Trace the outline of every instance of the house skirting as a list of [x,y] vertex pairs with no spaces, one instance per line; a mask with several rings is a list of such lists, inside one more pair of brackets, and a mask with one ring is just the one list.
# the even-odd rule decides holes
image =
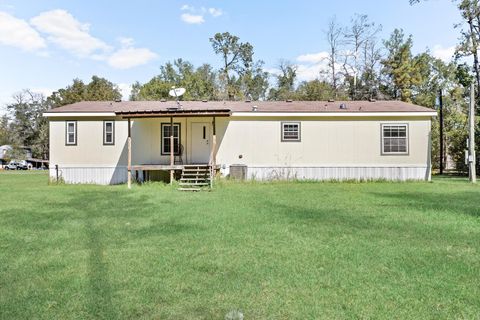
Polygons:
[[[396,181],[419,180],[429,180],[430,176],[430,172],[428,166],[294,166],[247,166],[247,179],[263,181],[278,180],[336,180],[340,181],[351,180],[383,180]],[[105,167],[92,166],[88,167],[58,166],[58,170],[54,165],[49,169],[50,179],[56,181],[58,175],[59,181],[72,184],[89,184],[110,185],[127,183],[127,166]],[[143,171],[138,171],[138,179],[143,180]],[[228,170],[221,170],[223,175],[228,175]],[[134,171],[134,176],[137,175]]]
[[127,181],[127,166],[103,167],[94,166],[84,167],[62,166],[54,167],[56,166],[50,166],[49,173],[51,181],[56,181],[57,177],[59,181],[71,184],[88,184],[111,185],[126,183]]
[[396,181],[419,180],[430,180],[430,171],[428,166],[397,166],[393,165],[391,166],[275,166],[247,166],[247,178],[253,180],[267,181],[270,180],[335,180],[341,181],[350,180],[383,180]]

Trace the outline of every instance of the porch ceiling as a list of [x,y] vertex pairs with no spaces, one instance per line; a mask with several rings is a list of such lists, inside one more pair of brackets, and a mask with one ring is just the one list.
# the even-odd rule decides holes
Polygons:
[[191,110],[176,109],[172,110],[149,110],[127,111],[118,111],[114,113],[124,118],[149,118],[172,117],[228,117],[232,114],[230,109],[219,109]]

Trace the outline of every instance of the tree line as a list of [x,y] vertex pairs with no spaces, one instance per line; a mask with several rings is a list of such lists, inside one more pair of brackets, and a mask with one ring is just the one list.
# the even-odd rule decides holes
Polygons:
[[[434,57],[428,50],[417,54],[412,53],[414,38],[410,35],[406,35],[402,29],[394,29],[386,40],[378,38],[383,27],[371,21],[367,15],[354,15],[347,25],[341,25],[334,17],[329,21],[324,35],[328,48],[322,62],[323,68],[313,80],[299,81],[299,66],[286,60],[279,61],[275,72],[266,72],[263,61],[255,59],[253,45],[228,32],[214,34],[209,40],[214,54],[218,57],[220,67],[216,68],[207,63],[197,66],[181,58],[160,65],[159,73],[144,83],[134,82],[129,100],[154,100],[169,99],[168,91],[174,86],[187,88],[183,100],[365,100],[369,99],[388,100],[400,100],[432,108],[438,104],[438,94],[442,89],[444,105],[444,125],[446,152],[460,171],[465,169],[463,152],[467,135],[467,90],[471,82],[476,83],[477,95],[479,99],[480,73],[477,50],[480,39],[480,11],[476,0],[454,0],[463,19],[459,25],[460,40],[453,61],[446,62]],[[73,83],[47,97],[25,90],[14,96],[15,101],[7,106],[8,114],[0,118],[0,145],[31,146],[35,157],[48,158],[48,126],[41,114],[49,109],[84,100],[117,100],[122,98],[118,85],[94,75],[88,83],[74,78]],[[432,137],[433,141],[433,166],[438,165],[439,134],[438,136],[438,118],[433,121]],[[422,0],[410,0],[412,5]],[[470,57],[474,62],[468,63]]]

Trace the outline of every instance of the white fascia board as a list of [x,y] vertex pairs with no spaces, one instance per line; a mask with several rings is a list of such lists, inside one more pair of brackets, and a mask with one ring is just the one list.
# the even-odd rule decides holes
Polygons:
[[428,111],[426,112],[278,112],[233,112],[231,116],[234,117],[433,117],[437,116],[437,113],[433,111]]
[[52,118],[59,117],[63,117],[61,118],[68,117],[74,118],[81,117],[113,117],[117,115],[113,112],[46,112],[42,114],[44,115],[42,116]]

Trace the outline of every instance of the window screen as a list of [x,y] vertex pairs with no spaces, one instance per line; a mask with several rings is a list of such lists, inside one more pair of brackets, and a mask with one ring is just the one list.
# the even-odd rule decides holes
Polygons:
[[[170,153],[170,138],[171,130],[170,132],[171,127],[170,124],[162,124],[162,154],[165,155],[169,155]],[[179,154],[180,138],[180,124],[174,124],[173,126],[174,148],[174,152],[177,156]]]
[[77,125],[76,121],[67,121],[66,124],[66,145],[76,145],[77,141]]
[[406,124],[398,125],[388,125],[384,124],[382,127],[382,140],[383,146],[382,150],[384,154],[404,154],[408,153],[408,128]]
[[300,123],[296,122],[283,122],[282,125],[282,141],[300,141]]
[[106,145],[113,145],[114,143],[114,121],[104,121],[104,128],[103,143]]

